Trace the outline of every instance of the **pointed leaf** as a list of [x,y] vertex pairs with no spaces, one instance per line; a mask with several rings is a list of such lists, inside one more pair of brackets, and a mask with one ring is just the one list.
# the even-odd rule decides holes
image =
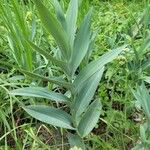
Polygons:
[[11,93],[9,94],[14,95],[25,96],[34,97],[45,98],[51,100],[53,100],[57,102],[69,102],[69,98],[64,95],[60,93],[52,92],[54,91],[49,91],[48,89],[40,87],[27,87],[25,88],[16,89],[9,92]]
[[64,128],[69,129],[75,130],[74,129],[72,126],[72,123],[71,116],[65,112],[59,109],[51,107],[40,105],[34,105],[36,106],[31,105],[30,106],[24,107],[24,110],[33,117],[45,123],[47,123],[51,125]]
[[96,36],[97,38],[98,32],[99,30],[94,31],[96,32],[91,33],[90,43],[88,49],[88,51],[86,55],[87,59],[89,60],[90,57],[92,53],[94,44],[95,44]]
[[72,85],[64,80],[57,77],[45,77],[41,75],[27,71],[22,69],[18,69],[19,71],[33,78],[38,79],[42,79],[43,81],[47,81],[61,86],[64,87],[68,88],[69,89],[73,88],[72,87]]
[[66,27],[67,28],[66,20],[63,9],[62,8],[59,2],[57,1],[59,0],[52,0],[50,1],[55,8],[55,13],[56,11],[57,18],[61,24],[64,30],[67,31]]
[[142,85],[138,87],[137,91],[132,93],[134,94],[134,95],[137,100],[140,104],[144,110],[145,114],[150,121],[150,97],[149,92],[145,86],[143,82]]
[[69,4],[68,9],[66,15],[67,29],[67,34],[69,38],[70,44],[72,46],[73,46],[75,33],[76,31],[76,25],[78,13],[78,0],[71,0]]
[[90,133],[91,131],[95,126],[98,121],[99,117],[101,112],[102,106],[99,100],[95,100],[89,107],[83,116],[79,124],[78,129],[79,134],[83,137],[84,137]]
[[[91,101],[93,97],[98,85],[99,85],[99,82],[103,74],[104,68],[103,68],[97,72],[93,75],[86,81],[85,82],[84,84],[79,91],[75,100],[75,104],[73,106],[74,111],[75,109],[76,117],[77,117],[76,119],[84,112],[87,107]],[[78,123],[78,120],[77,121]]]
[[40,48],[33,43],[29,41],[28,40],[29,45],[36,51],[43,55],[44,56],[49,60],[53,62],[57,65],[62,68],[66,68],[65,65],[66,65],[65,62],[58,60],[52,56],[50,55],[52,54],[50,54],[46,51]]
[[118,48],[108,52],[96,60],[95,60],[90,63],[84,68],[83,68],[79,74],[74,81],[75,92],[77,92],[79,88],[80,87],[81,87],[84,82],[96,72],[105,65],[110,62],[115,58],[119,55],[118,54],[122,52],[126,46],[122,46]]
[[146,37],[143,42],[142,46],[140,47],[138,51],[139,55],[143,55],[145,52],[150,46],[150,35]]
[[144,79],[144,81],[150,84],[150,76],[145,76]]
[[69,59],[70,55],[70,47],[68,43],[68,40],[67,35],[63,29],[61,25],[58,21],[51,13],[41,2],[40,0],[34,0],[34,1],[36,5],[42,22],[45,27],[52,35],[55,39],[61,51],[64,58]]
[[91,18],[92,11],[91,9],[85,17],[77,34],[75,39],[73,51],[70,64],[71,71],[71,75],[74,75],[75,72],[78,67],[86,54],[88,50],[88,48],[90,41],[90,30],[91,20],[90,22]]
[[41,75],[28,71],[18,68],[19,67],[5,61],[0,60],[0,64],[4,65],[6,68],[6,66],[9,67],[14,68],[24,74],[25,74],[33,79],[41,79],[41,80],[50,82],[55,84],[66,88],[72,90],[70,89],[74,89],[73,85],[67,82],[63,79],[56,77],[45,77]]

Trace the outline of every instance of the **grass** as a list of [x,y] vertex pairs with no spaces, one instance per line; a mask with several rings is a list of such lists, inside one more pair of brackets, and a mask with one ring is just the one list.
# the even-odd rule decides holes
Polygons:
[[[96,93],[95,97],[100,97],[103,105],[103,112],[98,124],[89,136],[84,140],[88,145],[89,149],[97,150],[101,149],[106,150],[122,150],[131,149],[138,143],[140,134],[139,127],[143,122],[144,113],[136,108],[134,104],[135,99],[130,89],[136,89],[138,82],[141,83],[141,76],[149,76],[150,71],[149,67],[140,73],[140,77],[137,77],[137,72],[129,68],[129,62],[135,63],[133,48],[138,49],[142,43],[141,34],[143,39],[145,39],[144,35],[145,30],[142,28],[138,34],[137,38],[132,37],[132,29],[133,25],[137,24],[137,20],[144,10],[146,1],[134,1],[120,0],[110,1],[95,0],[84,3],[84,1],[80,9],[80,14],[79,23],[91,5],[94,7],[92,26],[93,29],[99,29],[98,35],[96,41],[94,53],[92,55],[93,59],[97,58],[109,49],[115,48],[127,42],[132,47],[130,52],[126,52],[112,63],[108,65],[99,88]],[[30,77],[25,78],[24,74],[15,69],[2,64],[0,67],[0,149],[4,150],[15,149],[33,149],[31,150],[40,149],[46,149],[44,150],[53,149],[69,149],[69,144],[67,141],[66,132],[64,131],[42,123],[30,117],[22,110],[21,105],[36,104],[41,103],[40,99],[35,99],[23,97],[13,97],[8,94],[10,90],[16,87],[21,87],[31,85],[42,85],[52,87],[52,85],[42,80],[36,80]],[[3,17],[0,17],[0,57],[2,61],[9,62],[15,66],[28,70],[31,70],[36,73],[49,76],[53,73],[58,75],[61,73],[57,72],[55,66],[48,67],[48,63],[47,60],[37,54],[34,60],[35,56],[31,54],[30,48],[26,44],[21,42],[17,47],[16,50],[21,51],[14,54],[7,39],[9,28]],[[33,6],[27,3],[26,5],[21,4],[17,4],[18,8],[22,7],[23,11],[19,9],[22,15],[22,11],[24,15],[21,22],[29,23],[24,19],[30,19],[31,15],[35,16],[37,26],[35,38],[36,43],[47,50],[51,47],[55,45],[53,38],[49,36],[41,26],[41,24],[37,17]],[[32,36],[22,34],[21,30],[24,31],[23,26],[16,22],[17,17],[12,17],[12,21],[11,25],[18,25],[20,34],[24,38],[28,39]],[[23,54],[22,44],[23,44],[23,48],[28,47],[29,51],[22,60],[17,61],[16,56]],[[147,56],[144,54],[139,56],[141,60],[148,58],[149,49],[147,49]],[[10,16],[15,14],[12,4],[10,2]],[[16,44],[18,40],[16,29],[13,32]],[[9,6],[2,5],[7,14]],[[30,34],[33,33],[30,25],[27,29]],[[23,61],[29,62],[25,66]],[[65,8],[68,1],[66,0],[64,6]],[[46,42],[50,40],[51,46]],[[147,89],[149,89],[149,84],[147,83]],[[50,102],[43,101],[43,104]],[[47,4],[49,1],[43,1]],[[55,90],[61,90],[56,87]],[[19,60],[21,56],[17,56]]]

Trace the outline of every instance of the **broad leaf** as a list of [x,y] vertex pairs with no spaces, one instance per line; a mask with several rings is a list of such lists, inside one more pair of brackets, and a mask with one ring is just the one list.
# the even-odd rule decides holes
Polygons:
[[93,61],[90,63],[84,68],[83,68],[74,81],[75,92],[77,92],[80,86],[81,88],[82,84],[96,72],[105,65],[110,62],[115,58],[119,55],[118,54],[122,52],[126,46],[122,46],[118,48],[110,51],[103,55],[99,58],[98,59]]
[[87,53],[90,41],[90,33],[91,17],[92,11],[91,9],[85,17],[82,24],[81,25],[77,34],[74,42],[74,46],[72,55],[70,64],[71,74],[73,76],[76,70],[80,64],[86,54]]
[[78,123],[78,118],[85,110],[91,101],[93,97],[98,85],[99,85],[99,82],[103,74],[104,68],[103,68],[97,72],[93,75],[86,81],[85,82],[83,87],[81,87],[81,88],[75,99],[75,104],[74,104],[72,109],[76,110],[75,111],[76,117],[77,120],[76,120]]
[[100,100],[95,100],[89,107],[83,116],[78,126],[78,131],[82,138],[83,137],[84,137],[90,133],[91,131],[95,126],[99,118],[101,112],[102,106],[100,102]]
[[75,130],[74,129],[72,125],[72,123],[71,116],[65,112],[59,109],[46,106],[40,105],[29,105],[31,106],[24,107],[24,110],[33,117],[45,123],[47,123],[51,125],[64,128],[69,129]]
[[10,94],[13,95],[25,96],[34,97],[47,98],[45,99],[53,100],[57,102],[69,102],[68,96],[67,98],[65,95],[64,95],[60,93],[52,92],[54,91],[49,91],[48,89],[40,87],[28,87],[24,88],[21,88],[10,91]]
[[76,31],[76,25],[78,13],[78,0],[71,0],[69,4],[68,9],[66,15],[67,30],[67,34],[69,38],[70,44],[72,46],[73,46],[75,33]]
[[46,7],[42,4],[40,0],[34,0],[34,1],[36,5],[42,22],[45,27],[52,35],[55,39],[61,51],[64,58],[69,59],[70,55],[70,47],[68,42],[68,38],[66,33],[63,29],[61,25],[58,21]]

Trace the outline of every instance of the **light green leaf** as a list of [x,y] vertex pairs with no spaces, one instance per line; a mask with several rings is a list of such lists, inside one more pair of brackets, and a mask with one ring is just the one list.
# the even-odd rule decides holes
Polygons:
[[78,118],[85,110],[91,101],[93,97],[98,85],[99,85],[99,82],[103,74],[104,68],[101,69],[93,75],[86,81],[85,82],[84,84],[79,91],[79,93],[78,93],[76,98],[75,99],[75,104],[74,104],[72,109],[76,110],[75,111],[77,121],[76,119],[77,123],[78,122]]
[[52,0],[50,1],[55,8],[55,13],[56,11],[57,18],[60,22],[65,31],[67,31],[67,27],[66,20],[63,9],[62,8],[59,2],[57,1],[59,0]]
[[138,87],[137,91],[132,93],[134,94],[134,95],[137,100],[140,104],[144,110],[146,117],[147,115],[148,120],[150,120],[150,97],[149,92],[145,86],[143,82],[142,85]]
[[143,43],[138,52],[139,54],[139,56],[144,54],[146,51],[150,46],[150,35],[148,36],[144,39]]
[[28,40],[29,45],[36,51],[43,55],[44,56],[49,60],[53,62],[57,65],[63,69],[66,69],[66,63],[62,61],[58,60],[52,56],[50,55],[52,54],[50,54],[46,51],[40,48],[33,43],[29,41]]
[[89,45],[88,50],[86,56],[87,62],[88,62],[92,53],[93,49],[94,50],[93,46],[94,48],[95,41],[98,34],[99,30],[94,31],[96,32],[91,33],[91,36]]
[[74,81],[75,92],[77,92],[80,86],[81,88],[82,84],[96,72],[100,69],[105,65],[110,62],[117,57],[119,53],[120,53],[124,50],[126,46],[122,46],[118,48],[110,51],[103,55],[99,58],[96,60],[95,60],[90,63],[84,68],[83,68]]
[[89,107],[83,116],[78,126],[78,131],[81,136],[84,137],[90,133],[91,131],[95,126],[98,121],[99,117],[101,112],[102,106],[99,99],[98,99],[94,101]]
[[[69,133],[68,135],[68,139],[70,146],[72,149],[73,150],[74,148],[75,146],[76,148],[76,150],[86,150],[86,149],[83,139],[78,135]],[[70,148],[70,150],[71,150],[71,149]]]
[[67,30],[67,34],[69,38],[70,44],[72,46],[73,46],[75,33],[76,31],[76,25],[78,14],[78,0],[71,0],[68,7],[66,15]]
[[34,1],[36,5],[42,22],[45,27],[52,35],[55,39],[61,51],[64,58],[69,59],[70,57],[70,47],[68,42],[68,38],[66,33],[63,29],[61,25],[58,21],[51,13],[41,2],[40,0],[34,0]]
[[61,86],[64,87],[68,88],[66,89],[71,89],[72,87],[72,85],[64,80],[57,77],[45,77],[41,75],[27,71],[22,69],[18,69],[19,71],[34,79],[42,79],[43,81],[47,81]]
[[60,93],[52,92],[54,91],[49,91],[48,89],[40,87],[28,87],[24,88],[21,88],[10,91],[10,94],[13,95],[25,96],[32,97],[47,98],[45,99],[53,100],[57,102],[69,102],[69,98],[64,95]]
[[64,128],[69,129],[75,130],[74,129],[72,125],[72,123],[71,116],[65,112],[59,109],[51,107],[40,105],[29,105],[31,106],[24,107],[24,110],[33,117],[45,123],[47,123],[51,125]]
[[38,80],[40,79],[44,81],[50,82],[55,84],[66,88],[72,90],[70,89],[74,89],[72,84],[71,84],[68,82],[67,82],[63,79],[56,77],[45,77],[43,76],[29,71],[21,69],[14,65],[8,62],[4,61],[1,61],[0,59],[0,65],[1,63],[4,67],[5,66],[9,67],[14,68],[24,74],[32,78],[33,79],[38,79]]
[[74,46],[73,51],[70,62],[71,75],[73,76],[76,70],[80,64],[86,54],[87,53],[90,41],[90,30],[91,20],[92,8],[85,17],[77,34],[74,42]]
[[144,79],[144,81],[150,84],[150,76],[145,76]]

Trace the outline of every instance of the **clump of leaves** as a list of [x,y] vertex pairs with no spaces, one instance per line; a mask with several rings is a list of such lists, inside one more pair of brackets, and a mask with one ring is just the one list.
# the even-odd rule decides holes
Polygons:
[[[35,97],[45,98],[49,100],[55,101],[57,103],[62,103],[66,105],[68,109],[67,112],[63,110],[58,108],[41,105],[32,105],[23,107],[25,111],[35,118],[43,122],[59,127],[63,128],[68,129],[68,138],[72,148],[73,147],[76,146],[84,150],[86,147],[84,143],[83,138],[88,135],[95,126],[98,120],[101,113],[102,105],[99,99],[92,100],[96,90],[103,74],[105,65],[113,60],[117,55],[123,51],[126,46],[123,46],[108,52],[96,60],[89,62],[89,59],[93,49],[93,44],[96,34],[92,32],[90,28],[91,22],[92,9],[91,8],[84,18],[80,26],[77,31],[77,25],[78,7],[79,3],[78,0],[71,0],[68,7],[66,14],[57,0],[51,1],[55,9],[56,17],[42,4],[40,0],[34,0],[37,9],[41,20],[43,25],[56,41],[58,53],[57,57],[53,56],[43,49],[37,46],[31,41],[26,41],[34,50],[38,52],[62,70],[64,78],[52,77],[44,77],[32,73],[26,72],[28,75],[32,75],[36,77],[42,78],[62,87],[66,88],[66,93],[64,94],[52,91],[48,89],[41,87],[27,87],[13,90],[9,94],[17,95]],[[74,135],[69,131],[75,130]]]

